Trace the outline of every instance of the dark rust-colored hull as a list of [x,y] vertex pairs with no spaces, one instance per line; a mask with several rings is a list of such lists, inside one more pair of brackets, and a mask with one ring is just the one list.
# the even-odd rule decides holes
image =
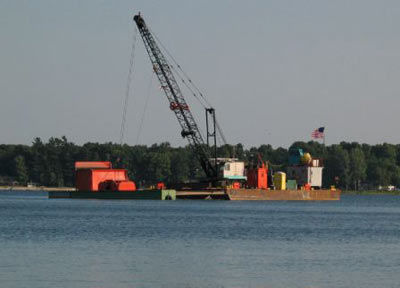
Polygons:
[[299,201],[319,201],[340,200],[341,190],[274,190],[252,189],[227,189],[226,192],[228,196],[229,200],[279,200],[288,201],[292,200]]

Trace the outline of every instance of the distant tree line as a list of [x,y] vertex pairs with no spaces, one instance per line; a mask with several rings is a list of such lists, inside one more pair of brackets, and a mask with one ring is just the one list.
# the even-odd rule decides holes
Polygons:
[[[8,184],[16,181],[23,186],[30,181],[40,185],[57,187],[66,186],[74,186],[74,161],[111,161],[116,168],[127,168],[131,179],[140,185],[147,185],[162,181],[171,184],[205,176],[197,160],[190,147],[171,147],[169,143],[155,144],[151,146],[139,145],[133,146],[111,143],[87,143],[81,146],[68,141],[66,137],[60,138],[51,138],[45,143],[39,138],[34,139],[32,145],[0,145],[0,184]],[[382,186],[394,185],[400,188],[400,145],[384,144],[373,145],[343,142],[339,144],[325,146],[317,142],[295,142],[292,146],[298,147],[309,153],[314,157],[322,158],[325,166],[323,181],[324,188],[335,184],[338,188],[354,190],[361,189],[372,189]],[[258,155],[265,161],[269,162],[270,168],[276,171],[285,171],[288,159],[288,149],[279,147],[275,149],[270,145],[263,145],[245,150],[242,144],[235,145],[225,145],[218,147],[218,157],[235,157],[248,163],[257,163]]]

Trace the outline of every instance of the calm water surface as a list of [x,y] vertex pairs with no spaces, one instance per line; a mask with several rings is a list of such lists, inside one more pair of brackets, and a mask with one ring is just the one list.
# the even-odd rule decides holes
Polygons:
[[239,202],[217,201],[120,201],[47,199],[47,193],[37,192],[0,192],[0,287],[27,287],[31,288],[68,287],[272,287],[400,287],[400,196],[343,196],[341,202]]

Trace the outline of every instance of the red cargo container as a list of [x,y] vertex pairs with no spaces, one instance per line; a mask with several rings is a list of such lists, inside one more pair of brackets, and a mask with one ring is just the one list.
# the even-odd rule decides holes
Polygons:
[[100,182],[99,185],[99,191],[134,191],[136,190],[136,186],[134,182],[133,181],[123,180],[125,181],[106,180],[107,181]]
[[128,180],[127,169],[112,169],[112,164],[108,161],[81,161],[75,163],[75,171],[76,169],[75,178],[75,185],[77,190],[84,191],[132,191],[136,190],[136,186],[134,182]]
[[257,168],[249,169],[247,171],[247,186],[250,188],[267,189],[268,187],[268,178],[267,176],[268,172],[268,168],[266,167],[261,167]]
[[[104,190],[104,188],[110,180],[115,182],[120,181],[124,181],[128,180],[127,174],[127,170],[123,169],[81,169],[76,171],[76,189],[83,191],[99,191],[99,184],[103,182],[107,182],[101,185]],[[109,188],[105,190],[110,190]]]

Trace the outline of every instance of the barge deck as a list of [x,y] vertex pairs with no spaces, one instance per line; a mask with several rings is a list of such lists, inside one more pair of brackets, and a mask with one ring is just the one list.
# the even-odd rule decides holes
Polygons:
[[340,200],[341,190],[275,190],[253,189],[229,189],[207,190],[188,190],[184,191],[180,190],[164,189],[153,189],[151,190],[121,191],[48,191],[48,197],[52,199],[57,198],[84,199],[109,199],[122,200],[126,199],[141,200],[165,200],[188,199],[213,200],[236,200],[277,201],[335,201]]

